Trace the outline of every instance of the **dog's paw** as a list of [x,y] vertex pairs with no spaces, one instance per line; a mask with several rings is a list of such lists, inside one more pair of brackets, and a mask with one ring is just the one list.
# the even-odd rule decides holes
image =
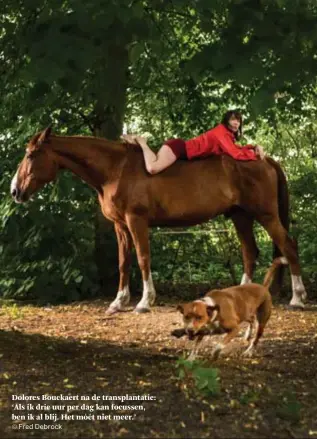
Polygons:
[[211,358],[214,360],[218,359],[223,348],[223,345],[219,343],[219,344],[216,345],[213,349],[211,353]]
[[243,357],[247,358],[251,358],[253,355],[254,351],[251,347],[251,349],[249,348],[245,350],[242,354]]
[[189,356],[188,356],[186,360],[192,362],[196,360],[197,358],[197,354],[193,352],[191,352]]
[[177,338],[180,338],[186,335],[186,331],[182,328],[178,329],[176,329],[171,332],[171,335]]

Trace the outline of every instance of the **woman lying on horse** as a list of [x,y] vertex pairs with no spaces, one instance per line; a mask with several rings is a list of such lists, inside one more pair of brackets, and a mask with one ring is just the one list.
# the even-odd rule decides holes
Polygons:
[[235,110],[230,110],[224,115],[221,123],[214,128],[192,139],[186,141],[180,138],[166,140],[156,155],[148,146],[145,138],[135,135],[123,135],[122,139],[128,143],[137,144],[142,148],[147,171],[151,174],[156,174],[162,171],[171,165],[178,159],[186,159],[203,158],[212,155],[218,155],[225,154],[230,156],[237,160],[250,161],[264,158],[263,148],[259,145],[253,146],[254,145],[239,146],[234,142],[242,136],[242,116],[240,112]]

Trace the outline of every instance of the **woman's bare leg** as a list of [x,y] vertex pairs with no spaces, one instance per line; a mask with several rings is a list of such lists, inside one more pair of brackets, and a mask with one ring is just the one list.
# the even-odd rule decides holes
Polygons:
[[177,158],[171,148],[167,145],[163,145],[160,149],[156,155],[147,144],[146,139],[140,136],[130,135],[125,135],[121,137],[126,141],[130,143],[137,144],[142,148],[143,154],[147,171],[151,174],[156,174],[162,171],[174,163],[177,159]]

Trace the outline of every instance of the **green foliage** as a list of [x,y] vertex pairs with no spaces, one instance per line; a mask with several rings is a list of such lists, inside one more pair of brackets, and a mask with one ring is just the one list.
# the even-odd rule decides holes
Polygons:
[[[39,299],[44,302],[51,302],[63,300],[75,300],[88,295],[94,295],[98,290],[96,270],[91,262],[93,258],[94,226],[93,216],[96,204],[89,188],[70,174],[62,175],[55,184],[47,187],[33,200],[26,205],[17,205],[10,198],[9,194],[10,180],[12,176],[12,164],[15,154],[15,144],[11,145],[11,136],[6,136],[2,142],[2,148],[6,154],[0,163],[1,174],[0,185],[2,196],[1,200],[0,271],[0,295],[5,298],[26,299]],[[79,226],[82,232],[77,235]]]
[[176,363],[176,367],[178,370],[178,378],[181,380],[188,378],[193,379],[195,386],[199,392],[206,396],[217,396],[220,392],[218,369],[214,368],[207,367],[203,367],[200,361],[189,361],[184,358],[179,358]]
[[[298,237],[305,282],[316,283],[316,170],[317,144],[316,111],[317,35],[316,31],[317,11],[316,2],[308,0],[299,1],[207,0],[187,1],[107,0],[68,0],[58,3],[52,0],[8,0],[2,7],[0,21],[1,80],[0,85],[0,152],[1,229],[0,244],[0,294],[5,297],[40,298],[44,301],[70,300],[97,294],[100,286],[94,262],[97,252],[100,270],[112,273],[117,270],[113,255],[115,246],[114,235],[100,236],[95,219],[95,195],[77,179],[67,174],[61,176],[55,186],[46,188],[27,206],[15,206],[9,197],[8,189],[26,141],[37,131],[50,123],[54,123],[54,131],[63,134],[94,134],[114,138],[121,134],[123,118],[129,131],[149,134],[150,144],[156,148],[168,137],[190,138],[214,126],[227,108],[240,107],[245,115],[245,142],[263,144],[266,150],[280,161],[288,176],[292,203],[292,233]],[[242,273],[239,245],[230,221],[218,219],[207,226],[192,228],[189,235],[159,235],[157,230],[152,233],[152,269],[156,280],[180,282],[237,283]],[[257,280],[261,279],[271,259],[271,242],[258,226],[256,232],[261,252]],[[140,278],[134,257],[132,282],[136,283]],[[102,243],[108,250],[98,252]]]
[[[203,226],[189,228],[191,229],[171,230],[158,228],[152,231],[151,236],[151,240],[153,268],[152,272],[154,279],[165,280],[171,280],[191,283],[200,282],[209,282],[212,284],[230,282],[237,283],[238,276],[236,266],[240,264],[241,259],[240,245],[231,223],[222,219],[218,219]],[[238,267],[239,277],[242,269]]]
[[248,391],[244,393],[243,393],[239,399],[239,402],[244,405],[246,405],[258,401],[260,397],[259,394],[259,393],[252,391]]
[[300,421],[301,415],[301,410],[302,406],[298,400],[297,399],[296,395],[292,393],[289,393],[282,398],[282,401],[279,405],[277,411],[277,416],[285,420],[291,421],[293,423],[297,423]]
[[299,247],[301,263],[304,271],[305,281],[312,285],[315,296],[316,270],[316,264],[315,257],[317,250],[317,244],[314,231],[316,226],[317,204],[317,156],[316,152],[317,126],[315,120],[316,108],[310,104],[310,116],[302,116],[300,124],[290,124],[281,119],[281,115],[276,117],[276,122],[263,136],[259,131],[260,143],[262,135],[268,150],[272,156],[279,160],[287,175],[290,192],[291,210],[291,231],[293,236],[297,238]]
[[212,39],[201,45],[194,55],[198,65],[206,74],[211,73],[215,79],[222,81],[234,81],[238,84],[250,87],[253,96],[249,103],[251,112],[255,115],[275,105],[276,93],[285,92],[286,94],[281,100],[281,105],[285,105],[291,95],[298,95],[299,88],[315,81],[317,65],[316,52],[317,37],[315,32],[317,19],[317,10],[316,3],[309,0],[289,2],[278,1],[258,2],[251,0],[222,2],[223,8],[214,7],[214,2],[207,3],[203,0],[197,2],[197,12],[204,16],[204,23],[208,16],[211,23],[221,23]]
[[12,319],[18,319],[22,318],[24,314],[22,308],[18,307],[16,303],[12,303],[14,304],[2,304],[0,310],[0,314],[9,316]]

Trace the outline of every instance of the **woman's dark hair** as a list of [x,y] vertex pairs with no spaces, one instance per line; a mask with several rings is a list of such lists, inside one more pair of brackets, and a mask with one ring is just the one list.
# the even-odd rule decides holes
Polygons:
[[229,128],[229,121],[232,116],[239,120],[240,124],[238,131],[235,133],[234,134],[237,141],[242,135],[242,116],[239,110],[230,110],[225,113],[222,119],[222,124]]

